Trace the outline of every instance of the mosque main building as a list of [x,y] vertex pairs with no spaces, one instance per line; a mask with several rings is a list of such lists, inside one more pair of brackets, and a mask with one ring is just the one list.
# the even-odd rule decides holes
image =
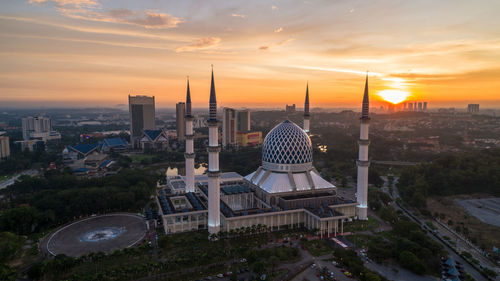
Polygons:
[[212,234],[255,226],[264,227],[271,231],[302,227],[318,231],[320,235],[328,236],[343,233],[343,222],[353,218],[366,219],[367,197],[368,149],[368,82],[366,81],[361,122],[360,155],[358,162],[358,198],[357,202],[339,197],[335,186],[323,178],[313,165],[313,152],[311,140],[309,136],[309,90],[306,90],[303,128],[288,120],[279,123],[265,137],[262,147],[262,165],[255,171],[244,177],[234,172],[220,173],[219,166],[218,123],[216,112],[217,107],[214,78],[212,70],[208,126],[209,124],[208,170],[205,175],[194,176],[194,156],[190,90],[188,80],[186,103],[186,176],[167,177],[167,186],[160,190],[157,200],[165,232],[167,234],[206,229]]

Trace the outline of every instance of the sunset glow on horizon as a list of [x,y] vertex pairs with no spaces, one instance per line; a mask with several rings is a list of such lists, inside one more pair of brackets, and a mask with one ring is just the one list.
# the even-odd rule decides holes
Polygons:
[[369,69],[370,91],[374,101],[399,103],[409,98],[428,101],[430,106],[465,106],[469,103],[480,103],[485,107],[500,107],[500,20],[496,14],[500,7],[500,2],[480,1],[335,1],[218,1],[46,0],[25,0],[21,1],[3,1],[0,16],[0,89],[2,93],[2,106],[115,106],[127,103],[127,96],[139,94],[154,95],[158,107],[173,107],[185,98],[186,76],[190,77],[193,107],[207,106],[210,82],[210,64],[214,66],[218,102],[221,106],[262,107],[282,107],[286,104],[303,104],[306,84],[309,80],[311,107],[359,107],[364,87],[364,77]]
[[383,90],[377,93],[377,95],[383,99],[385,101],[389,102],[393,104],[398,104],[405,101],[410,95],[411,94],[405,91],[388,89],[389,90]]

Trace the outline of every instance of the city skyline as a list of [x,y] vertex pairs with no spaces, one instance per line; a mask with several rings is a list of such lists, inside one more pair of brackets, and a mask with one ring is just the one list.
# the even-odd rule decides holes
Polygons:
[[218,82],[219,105],[234,107],[282,107],[287,103],[302,104],[307,81],[311,92],[311,107],[357,107],[360,88],[363,84],[366,70],[370,71],[371,97],[375,106],[381,105],[382,96],[396,92],[409,95],[411,100],[428,101],[430,107],[465,107],[470,103],[480,103],[483,108],[500,106],[499,89],[500,31],[496,28],[500,23],[491,6],[498,3],[454,1],[410,3],[391,1],[365,3],[360,1],[339,1],[334,3],[318,1],[272,2],[219,2],[184,1],[180,3],[83,0],[30,0],[5,2],[0,17],[0,50],[3,66],[0,70],[0,85],[3,106],[55,106],[114,106],[125,103],[128,95],[155,95],[159,108],[171,108],[185,97],[185,76],[190,76],[193,107],[202,107],[208,100],[210,65],[214,64]]

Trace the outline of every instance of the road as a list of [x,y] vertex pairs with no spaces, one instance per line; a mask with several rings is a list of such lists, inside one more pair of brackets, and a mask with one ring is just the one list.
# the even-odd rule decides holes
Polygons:
[[34,176],[38,174],[39,172],[40,171],[36,170],[32,169],[34,170],[29,170],[21,172],[22,173],[17,174],[9,179],[0,183],[0,189],[2,189],[6,188],[11,185],[15,183],[15,182],[20,176],[25,175]]
[[[436,237],[436,236],[440,234],[435,234],[431,231],[428,231],[427,234],[430,238],[442,245],[447,252],[448,252],[450,257],[456,261],[459,261],[464,267],[465,272],[469,273],[476,281],[486,281],[487,279],[474,268],[469,264],[470,263],[455,253],[453,249]],[[394,203],[392,205],[396,210],[400,210],[407,214],[409,218],[415,222],[420,225],[424,225],[425,221],[419,219],[408,210]],[[394,200],[400,198],[396,185],[398,179],[396,176],[393,182],[392,194],[391,194]]]

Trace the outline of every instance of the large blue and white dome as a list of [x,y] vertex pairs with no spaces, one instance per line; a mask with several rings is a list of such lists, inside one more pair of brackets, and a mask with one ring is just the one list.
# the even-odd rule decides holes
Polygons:
[[273,128],[266,136],[263,143],[263,154],[262,159],[264,168],[276,171],[304,171],[312,168],[312,146],[310,138],[307,133],[294,123],[288,120],[286,120]]

